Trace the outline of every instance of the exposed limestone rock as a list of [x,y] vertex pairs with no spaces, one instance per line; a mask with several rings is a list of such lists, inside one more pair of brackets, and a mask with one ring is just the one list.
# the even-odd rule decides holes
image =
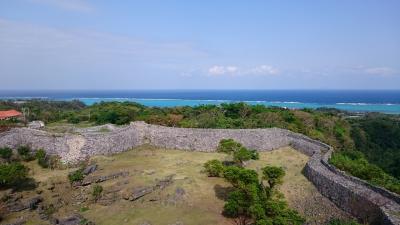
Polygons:
[[95,225],[93,222],[89,221],[80,215],[78,214],[77,214],[64,218],[60,219],[54,218],[50,222],[54,225]]
[[115,179],[119,177],[125,177],[129,175],[129,172],[125,171],[121,172],[119,172],[103,176],[86,176],[82,181],[76,182],[73,183],[73,186],[85,186],[89,185],[93,183],[100,183],[108,180]]
[[139,187],[135,188],[132,190],[128,190],[124,192],[122,196],[125,200],[134,201],[144,196],[149,194],[158,189],[163,189],[172,183],[174,175],[170,175],[160,180],[156,180],[156,184],[152,186],[143,187]]
[[34,197],[25,201],[14,201],[7,204],[7,209],[11,212],[17,212],[28,209],[32,209],[30,210],[36,209],[39,203],[43,201],[43,199],[41,196],[38,196]]
[[85,168],[82,172],[84,175],[88,175],[96,171],[97,169],[97,165],[95,164],[91,165],[90,165]]

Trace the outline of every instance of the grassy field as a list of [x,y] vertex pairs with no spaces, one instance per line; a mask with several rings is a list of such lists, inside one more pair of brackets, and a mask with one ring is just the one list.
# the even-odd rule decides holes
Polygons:
[[[224,198],[230,186],[221,178],[211,178],[202,173],[204,162],[213,159],[225,160],[228,155],[217,153],[207,153],[160,149],[149,146],[143,146],[132,150],[111,156],[97,156],[90,159],[91,163],[98,163],[99,169],[92,175],[101,176],[123,171],[130,174],[126,177],[122,177],[101,183],[104,189],[102,197],[96,204],[91,197],[92,186],[72,188],[67,179],[68,170],[55,170],[41,169],[33,162],[27,163],[31,169],[30,173],[39,184],[36,190],[20,192],[25,197],[36,195],[39,191],[45,199],[44,204],[48,205],[53,204],[56,209],[53,216],[61,218],[76,212],[99,225],[115,225],[126,224],[139,225],[147,223],[155,225],[163,225],[176,224],[180,222],[186,225],[233,224],[232,220],[226,218],[221,215],[224,203]],[[322,224],[332,217],[339,218],[347,217],[329,201],[320,195],[312,184],[300,173],[308,159],[308,157],[288,147],[271,152],[264,152],[260,154],[260,160],[248,162],[247,167],[258,170],[268,164],[272,165],[283,166],[286,172],[284,184],[280,187],[291,207],[296,209],[305,216],[310,224]],[[157,190],[135,201],[129,201],[120,197],[129,192],[134,188],[154,185],[157,179],[161,179],[170,175],[174,175],[172,184],[161,190]],[[6,221],[11,221],[22,216],[29,218],[29,224],[46,224],[47,221],[40,220],[36,212],[27,210],[7,216]]]

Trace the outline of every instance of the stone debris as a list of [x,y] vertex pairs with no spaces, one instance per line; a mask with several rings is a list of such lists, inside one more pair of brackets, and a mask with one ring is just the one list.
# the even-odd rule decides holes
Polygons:
[[20,220],[18,221],[12,223],[6,224],[4,225],[22,225],[26,224],[26,220]]
[[88,175],[96,171],[98,166],[96,165],[98,164],[92,164],[94,165],[90,165],[85,168],[82,172],[84,175]]
[[108,180],[115,179],[121,177],[127,177],[129,174],[129,172],[125,171],[121,172],[119,172],[103,176],[89,176],[85,177],[82,181],[74,182],[73,185],[74,187],[81,186],[85,186],[89,185],[93,183],[100,183]]
[[150,222],[146,221],[143,222],[138,225],[152,225]]
[[37,196],[32,198],[31,198],[26,201],[23,202],[18,200],[10,202],[11,203],[7,204],[7,209],[11,212],[18,212],[24,210],[29,209],[33,210],[37,208],[38,204],[43,201],[43,198],[41,196]]
[[179,187],[177,187],[173,195],[168,196],[167,201],[166,199],[165,204],[174,205],[181,201],[185,198],[186,192],[183,188]]
[[151,193],[156,190],[161,189],[161,190],[170,185],[171,183],[172,185],[174,175],[170,175],[160,180],[156,180],[156,181],[155,185],[151,186],[143,187],[137,187],[130,191],[126,191],[123,195],[123,197],[125,200],[134,201],[142,197]]
[[180,221],[178,221],[172,224],[169,225],[184,225],[184,223]]
[[150,186],[151,187],[146,187],[134,188],[132,192],[126,194],[125,193],[123,197],[125,200],[134,201],[144,196],[153,192],[154,191],[154,187]]
[[78,214],[77,214],[64,218],[60,219],[54,218],[51,219],[51,224],[54,225],[94,225],[96,224],[90,221],[89,221],[82,216]]

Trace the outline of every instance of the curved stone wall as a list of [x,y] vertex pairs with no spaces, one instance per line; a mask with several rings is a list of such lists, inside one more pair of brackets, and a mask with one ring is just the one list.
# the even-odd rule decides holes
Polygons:
[[69,162],[80,160],[95,154],[110,154],[124,151],[143,144],[150,144],[159,147],[192,151],[215,151],[220,140],[226,138],[231,138],[242,143],[247,147],[261,151],[268,151],[289,145],[311,157],[304,170],[306,177],[313,182],[320,192],[345,211],[370,224],[381,224],[400,225],[400,213],[399,196],[384,189],[372,186],[361,180],[347,175],[327,162],[333,149],[328,145],[299,134],[286,130],[277,128],[263,129],[198,129],[176,128],[151,125],[141,122],[135,122],[128,126],[122,127],[109,126],[109,132],[101,132],[101,129],[83,129],[71,134],[52,134],[42,131],[25,128],[17,128],[0,134],[0,146],[16,147],[20,145],[29,145],[36,149],[40,148],[45,149],[48,153],[61,155],[62,159]]

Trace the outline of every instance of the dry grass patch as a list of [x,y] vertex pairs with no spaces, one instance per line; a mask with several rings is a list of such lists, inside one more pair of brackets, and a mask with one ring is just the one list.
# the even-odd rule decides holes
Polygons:
[[[221,215],[224,203],[223,199],[226,189],[230,186],[221,178],[211,178],[202,173],[204,163],[210,159],[229,160],[227,154],[182,151],[161,149],[149,146],[141,146],[130,151],[110,156],[95,156],[90,159],[90,163],[96,163],[99,169],[92,176],[103,176],[119,172],[129,172],[129,176],[121,177],[100,183],[103,188],[103,197],[96,203],[90,200],[91,186],[76,188],[72,188],[67,179],[67,175],[70,170],[57,170],[41,169],[34,161],[27,164],[31,169],[31,176],[40,182],[37,190],[26,191],[22,192],[24,197],[35,196],[40,189],[46,205],[63,205],[53,214],[57,217],[62,217],[78,212],[88,219],[99,225],[141,224],[145,222],[155,225],[167,225],[181,222],[186,225],[206,225],[210,224],[231,225],[232,221]],[[260,153],[260,160],[247,162],[247,167],[259,170],[266,165],[283,166],[286,172],[281,190],[284,194],[291,207],[295,208],[313,224],[319,224],[331,217],[346,217],[333,204],[321,196],[310,182],[300,173],[309,158],[287,146],[276,151]],[[134,201],[125,200],[121,198],[122,194],[131,191],[135,188],[153,185],[159,180],[170,175],[174,175],[172,184],[163,189],[159,189]],[[6,221],[11,221],[22,216],[28,218],[29,224],[37,224],[38,218],[36,211],[25,211],[11,214]],[[102,204],[105,200],[116,197],[112,204]],[[38,224],[48,224],[48,221],[42,221]]]

